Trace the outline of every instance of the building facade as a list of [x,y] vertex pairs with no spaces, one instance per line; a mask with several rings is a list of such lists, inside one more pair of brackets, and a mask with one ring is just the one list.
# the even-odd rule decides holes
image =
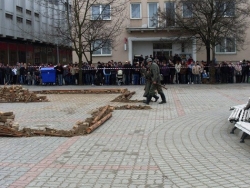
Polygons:
[[18,62],[28,63],[32,65],[45,64],[67,63],[72,62],[72,52],[70,42],[62,42],[62,39],[56,35],[56,29],[58,26],[63,27],[65,22],[60,23],[58,20],[62,20],[64,14],[67,7],[58,0],[50,1],[52,0],[1,0],[0,3],[0,63],[14,65]]
[[[127,5],[124,18],[124,22],[123,31],[120,36],[116,39],[116,43],[113,49],[107,50],[100,50],[93,55],[93,63],[99,62],[107,62],[110,60],[119,61],[123,62],[129,60],[133,62],[135,56],[146,55],[170,57],[178,53],[183,59],[187,59],[191,56],[195,60],[206,60],[206,52],[205,48],[197,50],[196,43],[195,39],[187,44],[185,40],[176,42],[176,35],[174,30],[160,29],[157,28],[154,22],[154,15],[156,14],[159,7],[162,9],[173,6],[174,9],[174,1],[158,0],[130,0]],[[238,51],[234,47],[229,51],[220,50],[220,48],[216,48],[216,61],[239,61],[245,59],[250,59],[248,56],[248,53],[250,46],[245,45],[244,50]],[[246,42],[250,39],[250,30],[247,30]],[[74,56],[74,61],[77,61],[75,54]]]

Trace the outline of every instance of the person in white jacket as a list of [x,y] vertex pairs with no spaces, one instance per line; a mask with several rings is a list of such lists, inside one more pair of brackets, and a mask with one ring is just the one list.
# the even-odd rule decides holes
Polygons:
[[180,77],[181,63],[178,61],[176,61],[175,67],[176,73],[176,75],[175,79],[176,77],[176,82],[177,84],[180,83]]

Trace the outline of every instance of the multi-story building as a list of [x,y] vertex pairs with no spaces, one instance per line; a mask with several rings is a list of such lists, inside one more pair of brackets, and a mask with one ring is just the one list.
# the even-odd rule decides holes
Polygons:
[[56,28],[61,27],[65,27],[65,21],[58,22],[58,20],[62,20],[63,16],[68,5],[58,0],[39,0],[41,1],[33,0],[1,0],[0,3],[0,63],[14,65],[18,62],[30,63],[31,65],[44,64],[56,64],[57,62],[68,63],[72,61],[72,52],[70,42],[65,41],[56,35]]
[[[163,56],[167,57],[173,55],[178,54],[184,58],[188,58],[190,55],[195,60],[206,60],[206,49],[197,50],[195,38],[190,44],[186,44],[185,40],[181,41],[175,41],[176,35],[176,31],[172,30],[164,29],[159,29],[154,22],[154,17],[159,7],[163,8],[168,7],[175,6],[174,1],[158,0],[130,0],[126,8],[124,20],[124,28],[119,38],[117,38],[115,46],[112,50],[99,50],[93,56],[93,62],[95,63],[99,61],[106,62],[110,60],[119,61],[123,61],[129,60],[133,62],[134,56],[146,55],[159,56]],[[216,61],[222,61],[226,60],[231,61],[237,61],[245,59],[249,59],[248,50],[250,46],[245,46],[245,50],[237,51],[235,46],[228,51],[216,47]],[[247,34],[246,41],[248,41],[250,37],[250,30],[247,30]],[[74,61],[78,61],[77,60],[74,55]],[[109,19],[112,21],[112,18]]]

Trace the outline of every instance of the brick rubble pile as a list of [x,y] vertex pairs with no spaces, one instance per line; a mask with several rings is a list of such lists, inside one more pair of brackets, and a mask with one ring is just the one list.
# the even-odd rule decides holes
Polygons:
[[5,87],[0,87],[0,103],[18,102],[47,102],[48,100],[46,96],[36,96],[38,95],[33,92],[31,92],[27,89],[26,89],[21,86],[8,86],[10,87],[4,86]]

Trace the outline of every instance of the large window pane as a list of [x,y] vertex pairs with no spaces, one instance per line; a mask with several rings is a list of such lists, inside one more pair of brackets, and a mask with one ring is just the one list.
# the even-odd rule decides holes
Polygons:
[[235,44],[235,40],[231,38],[227,38],[226,41],[226,52],[235,52],[235,46],[236,48]]
[[183,16],[184,18],[188,18],[192,17],[192,3],[190,2],[183,2]]
[[233,2],[228,2],[226,3],[225,4],[225,15],[231,17],[235,15],[235,3]]
[[157,5],[159,4],[156,3],[148,3],[148,13],[149,17],[148,19],[149,27],[157,27],[158,25],[157,9]]
[[110,42],[106,42],[108,43],[105,43],[102,49],[102,54],[107,54],[107,55],[111,54],[111,47]]
[[93,54],[96,55],[111,55],[111,45],[110,41],[105,42],[105,43],[101,41],[103,40],[96,40],[93,44],[93,50],[94,50]]
[[174,26],[175,24],[175,3],[173,2],[166,2],[166,25],[169,26]]
[[233,38],[226,38],[222,40],[221,43],[216,46],[216,52],[219,53],[232,53],[236,52],[236,46],[235,39]]
[[111,18],[110,5],[92,5],[92,19],[94,20],[98,19],[103,20],[110,20]]
[[110,5],[102,5],[102,19],[105,20],[109,20],[110,18]]
[[220,15],[231,17],[235,15],[235,2],[231,1],[230,2],[216,1],[215,6],[217,14]]
[[92,19],[94,20],[99,19],[100,15],[100,5],[93,5],[92,8]]
[[141,7],[140,3],[135,3],[131,4],[131,18],[134,19],[140,19],[141,17]]

